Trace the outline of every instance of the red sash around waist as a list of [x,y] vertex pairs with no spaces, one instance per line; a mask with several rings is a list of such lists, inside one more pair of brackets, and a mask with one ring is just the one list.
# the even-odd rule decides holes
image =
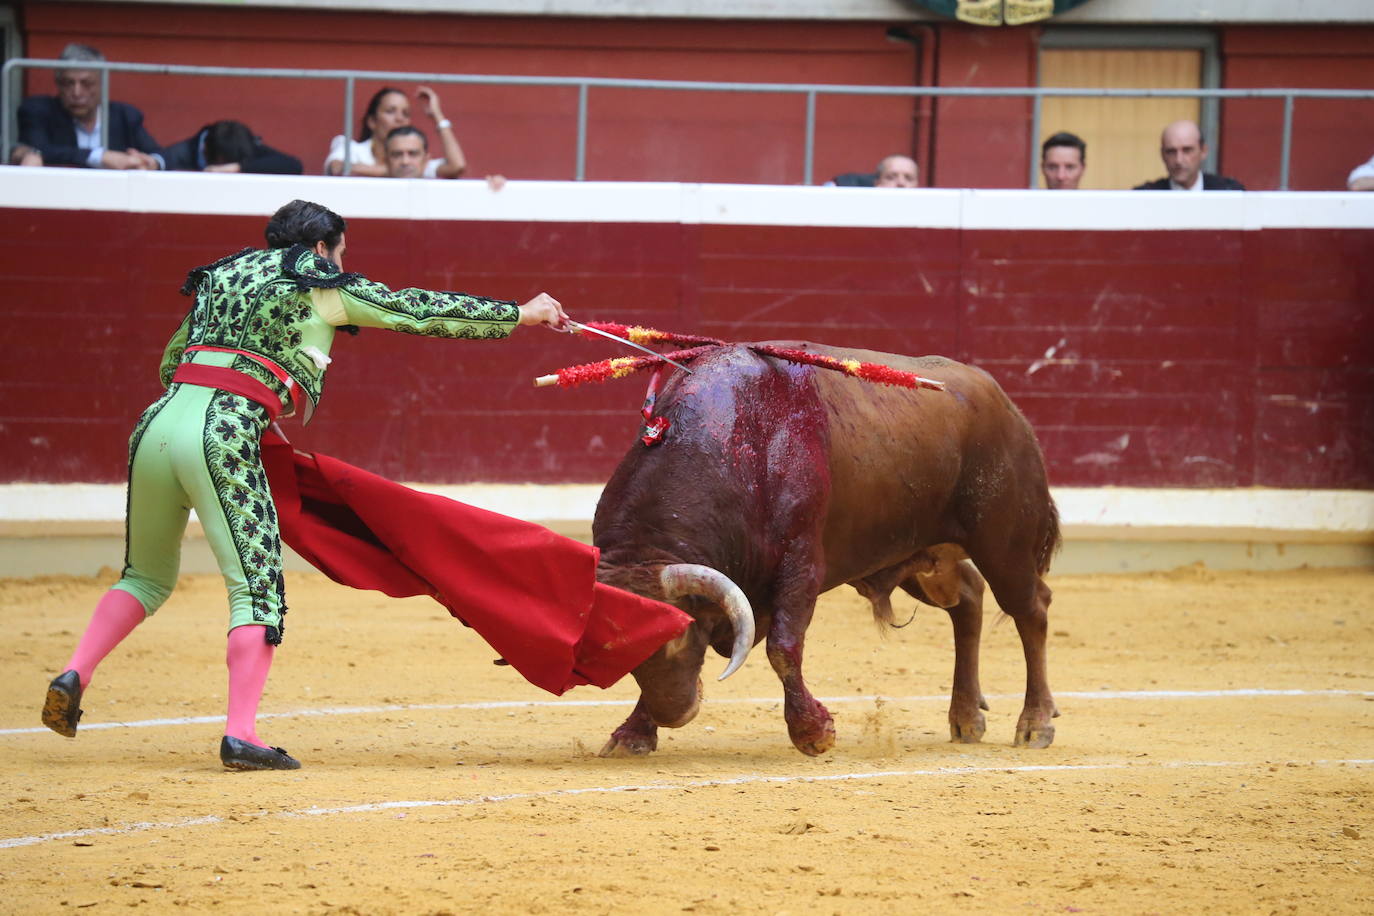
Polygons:
[[280,399],[270,388],[258,380],[230,368],[182,362],[176,369],[172,378],[173,382],[219,389],[248,398],[264,407],[270,415],[270,421],[275,422],[282,410]]
[[[285,370],[270,360],[255,353],[240,349],[201,344],[185,347],[185,352],[203,351],[232,354],[250,359],[271,373],[283,386],[291,397],[292,410],[288,415],[300,414],[308,421],[311,411],[307,410],[302,414],[301,409],[303,400],[305,400],[303,389]],[[273,402],[277,401],[274,395]]]

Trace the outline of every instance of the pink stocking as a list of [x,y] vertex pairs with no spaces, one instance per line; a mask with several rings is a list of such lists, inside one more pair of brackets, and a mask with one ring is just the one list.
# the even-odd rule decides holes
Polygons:
[[87,687],[97,666],[147,615],[142,603],[130,593],[119,589],[110,589],[99,601],[85,631],[65,669],[78,671],[82,690]]
[[272,662],[275,647],[265,642],[265,626],[247,625],[234,628],[229,632],[226,659],[229,675],[229,689],[228,712],[225,731],[226,735],[263,747],[267,746],[257,738],[255,722],[259,704]]

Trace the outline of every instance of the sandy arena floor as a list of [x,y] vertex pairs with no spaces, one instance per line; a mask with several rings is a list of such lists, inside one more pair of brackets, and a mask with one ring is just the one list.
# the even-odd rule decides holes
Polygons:
[[1024,677],[1018,642],[1009,620],[984,627],[983,684],[992,706],[983,745],[949,745],[944,715],[953,653],[945,614],[923,607],[910,627],[880,637],[862,600],[847,588],[823,598],[807,647],[808,680],[836,716],[839,739],[833,753],[811,760],[791,749],[780,714],[778,685],[761,650],[730,682],[709,684],[702,714],[647,758],[603,760],[594,755],[636,695],[631,679],[606,692],[581,687],[560,700],[491,665],[492,651],[431,603],[352,592],[311,574],[291,576],[289,631],[268,686],[260,732],[304,761],[299,773],[225,773],[215,756],[223,711],[223,591],[216,577],[188,577],[167,607],[109,658],[87,696],[85,726],[71,741],[37,724],[45,684],[65,660],[106,580],[59,578],[0,581],[5,681],[0,687],[0,913],[126,912],[403,913],[1372,913],[1374,898],[1374,571],[1221,574],[1191,567],[1168,574],[1053,578],[1051,677],[1062,713],[1054,746],[1040,752],[1010,747]]

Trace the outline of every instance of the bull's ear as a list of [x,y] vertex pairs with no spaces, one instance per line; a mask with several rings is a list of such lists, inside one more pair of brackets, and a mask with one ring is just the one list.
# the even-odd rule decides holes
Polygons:
[[724,680],[742,666],[755,640],[755,624],[752,609],[747,598],[739,587],[725,575],[711,567],[695,564],[673,564],[663,567],[659,577],[665,600],[670,601],[686,596],[700,597],[720,606],[732,623],[734,639],[730,661],[718,680]]

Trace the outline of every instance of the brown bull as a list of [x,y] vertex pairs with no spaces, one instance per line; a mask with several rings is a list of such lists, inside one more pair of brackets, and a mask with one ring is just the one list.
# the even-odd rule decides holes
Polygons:
[[949,612],[955,636],[955,669],[949,716],[952,741],[977,742],[986,730],[978,668],[984,579],[1018,629],[1028,670],[1025,702],[1015,732],[1015,744],[1043,748],[1053,741],[1056,708],[1047,682],[1045,648],[1050,590],[1042,579],[1060,537],[1039,447],[1026,420],[992,378],[982,371],[939,357],[918,358],[792,342],[779,343],[832,356],[880,363],[945,382],[947,391],[896,389],[760,355],[743,346],[726,346],[695,359],[691,376],[678,372],[665,385],[657,410],[672,423],[662,443],[634,446],[609,480],[594,515],[594,541],[601,551],[598,579],[653,598],[674,601],[697,619],[690,629],[634,670],[641,700],[601,751],[602,755],[647,754],[657,747],[657,726],[678,727],[693,719],[701,700],[700,671],[708,644],[738,665],[754,638],[748,624],[749,607],[784,690],[784,712],[791,740],[804,754],[822,754],[835,742],[832,716],[807,688],[802,675],[803,641],[819,593],[849,583],[871,600],[878,620],[891,621],[890,593],[895,587]]

